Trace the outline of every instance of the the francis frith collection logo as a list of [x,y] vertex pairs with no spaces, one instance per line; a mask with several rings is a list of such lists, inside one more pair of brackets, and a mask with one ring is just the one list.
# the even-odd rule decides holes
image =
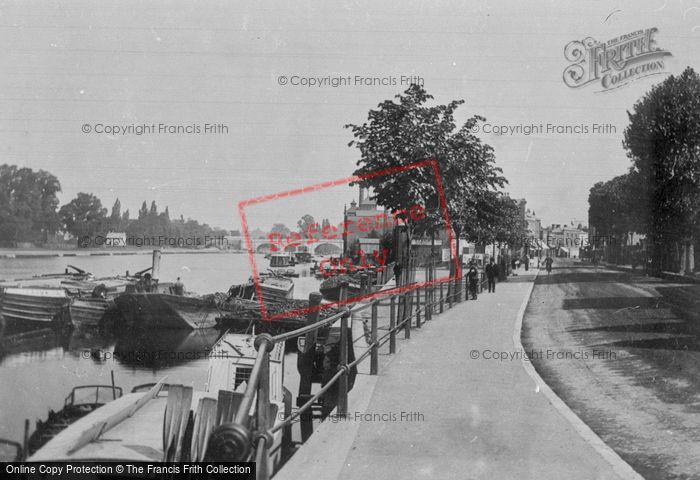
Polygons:
[[657,28],[642,29],[611,39],[606,42],[599,42],[590,36],[580,41],[576,40],[567,44],[564,50],[564,54],[567,61],[572,62],[563,72],[563,79],[566,85],[572,88],[578,88],[598,82],[602,88],[598,91],[606,91],[624,86],[634,81],[647,76],[665,73],[664,57],[672,55],[669,51],[659,48],[656,44],[655,36]]

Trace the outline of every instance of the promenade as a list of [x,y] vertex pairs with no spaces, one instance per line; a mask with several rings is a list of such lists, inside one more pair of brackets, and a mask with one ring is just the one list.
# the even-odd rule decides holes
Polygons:
[[[361,373],[349,398],[348,421],[325,421],[277,475],[276,479],[308,478],[339,479],[477,479],[602,479],[641,478],[582,424],[539,378],[532,366],[521,361],[519,331],[523,312],[531,292],[535,274],[520,275],[498,284],[496,294],[482,293],[477,301],[462,302],[413,331],[410,340],[400,340],[398,354],[384,357],[377,377]],[[497,360],[493,352],[504,352],[513,359]]]

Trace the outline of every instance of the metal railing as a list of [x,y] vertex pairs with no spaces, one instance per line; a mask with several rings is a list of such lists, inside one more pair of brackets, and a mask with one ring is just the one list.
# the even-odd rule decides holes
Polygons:
[[[256,479],[268,480],[271,474],[268,470],[268,452],[273,443],[274,434],[290,425],[303,414],[310,410],[315,403],[332,388],[337,388],[338,399],[336,406],[337,415],[342,417],[348,413],[348,378],[351,370],[366,359],[370,357],[370,375],[377,375],[379,370],[379,349],[388,342],[390,355],[396,353],[396,334],[403,330],[405,339],[409,339],[413,328],[420,328],[424,322],[432,319],[435,314],[441,313],[468,298],[468,285],[466,276],[434,281],[434,270],[426,269],[426,282],[415,282],[415,269],[409,269],[406,280],[399,292],[382,294],[382,290],[376,290],[374,285],[386,283],[391,276],[387,267],[376,279],[362,278],[362,294],[374,293],[376,297],[343,309],[339,313],[319,321],[319,309],[315,308],[321,303],[320,293],[310,293],[306,326],[274,336],[265,333],[256,336],[254,344],[257,351],[257,357],[232,427],[236,433],[238,458],[228,461],[240,461],[248,458],[255,446]],[[273,419],[269,418],[269,354],[276,343],[306,335],[306,348],[313,348],[309,340],[319,329],[330,326],[340,320],[339,364],[337,372],[299,408],[274,426],[268,427]],[[367,350],[351,362],[348,362],[348,326],[352,315],[370,309],[370,339]],[[389,306],[389,328],[383,336],[378,336],[378,306]],[[255,431],[251,430],[252,417],[248,414],[256,397],[257,401],[255,412]],[[341,301],[347,300],[347,283],[341,285]],[[478,289],[483,290],[486,279],[482,275]]]

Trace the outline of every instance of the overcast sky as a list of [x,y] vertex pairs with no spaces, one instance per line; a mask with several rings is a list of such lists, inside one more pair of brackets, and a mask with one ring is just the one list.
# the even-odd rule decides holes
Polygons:
[[[565,44],[588,37],[603,41],[644,28],[657,27],[656,45],[672,53],[664,59],[667,72],[678,75],[687,65],[700,69],[700,1],[499,1],[488,2],[266,1],[230,1],[0,2],[0,149],[0,162],[48,170],[60,178],[64,204],[81,191],[95,193],[109,209],[117,196],[133,216],[144,199],[169,207],[172,217],[179,214],[229,229],[239,226],[237,203],[242,200],[351,175],[359,155],[346,144],[353,138],[343,124],[364,122],[370,108],[404,90],[400,76],[419,76],[438,103],[464,98],[458,121],[479,113],[494,125],[613,125],[614,132],[581,134],[501,135],[481,134],[481,138],[495,148],[498,163],[510,182],[507,192],[525,199],[546,225],[587,218],[587,194],[593,183],[624,173],[630,164],[620,142],[633,102],[666,75],[651,76],[610,92],[596,93],[599,87],[568,88],[562,80]],[[250,215],[251,226],[269,227],[274,220],[294,224],[303,213],[338,220],[355,193],[344,187],[279,201]],[[197,125],[226,124],[229,133],[114,135],[94,132],[98,125]],[[294,86],[289,83],[295,77],[392,77],[397,85]],[[87,123],[91,133],[81,131]]]

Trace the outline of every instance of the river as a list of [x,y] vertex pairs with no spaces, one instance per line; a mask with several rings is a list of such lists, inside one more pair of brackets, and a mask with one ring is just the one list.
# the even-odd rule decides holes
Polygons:
[[[48,329],[19,332],[17,328],[7,328],[0,349],[0,437],[21,442],[25,418],[30,419],[30,431],[34,430],[35,420],[46,418],[49,409],[59,410],[73,387],[88,384],[110,384],[113,371],[116,385],[128,392],[135,386],[156,381],[167,375],[169,383],[181,383],[202,390],[205,386],[207,370],[206,350],[218,339],[220,332],[212,330],[190,332],[172,331],[135,336],[131,334],[104,334],[74,330],[66,334],[60,334]],[[242,254],[224,253],[186,254],[163,254],[161,261],[160,278],[164,281],[173,281],[180,276],[187,290],[199,293],[226,291],[230,285],[246,281],[251,275],[249,256]],[[96,256],[21,258],[0,259],[0,279],[4,280],[29,277],[36,274],[61,272],[70,264],[93,273],[96,277],[109,276],[142,270],[151,266],[151,255],[116,255],[112,256]],[[307,270],[297,266],[302,276],[295,279],[295,298],[307,298],[310,292],[318,289],[318,280],[306,274]],[[287,354],[285,365],[285,385],[295,394],[298,384],[295,354]],[[260,270],[265,270],[268,262],[259,254],[254,257]]]

